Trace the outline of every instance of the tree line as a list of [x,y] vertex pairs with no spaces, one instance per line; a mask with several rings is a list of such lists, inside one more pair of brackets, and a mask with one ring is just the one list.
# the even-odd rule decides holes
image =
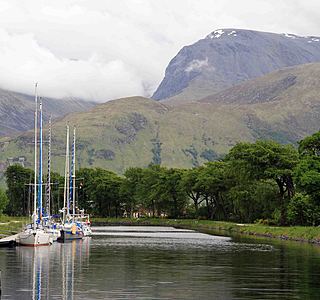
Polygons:
[[[254,143],[248,143],[244,142],[236,144],[222,160],[211,162],[199,167],[188,169],[169,168],[157,165],[151,165],[145,168],[128,168],[122,176],[101,168],[82,168],[77,173],[76,193],[78,206],[94,216],[109,217],[134,216],[133,215],[158,217],[163,216],[173,218],[200,218],[251,223],[256,221],[270,224],[289,225],[320,225],[320,131],[300,141],[297,149],[291,145],[282,145],[272,141],[258,141]],[[33,171],[14,164],[6,170],[7,189],[6,193],[0,191],[0,209],[10,215],[26,215],[30,214],[31,203],[33,190],[32,185]],[[56,173],[52,173],[52,209],[57,212],[63,205],[63,187],[64,178]]]

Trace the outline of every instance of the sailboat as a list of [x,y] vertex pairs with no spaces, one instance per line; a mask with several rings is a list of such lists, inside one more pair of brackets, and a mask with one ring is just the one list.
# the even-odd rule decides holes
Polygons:
[[51,116],[49,120],[48,140],[48,144],[47,163],[47,172],[46,193],[46,202],[45,209],[44,224],[44,228],[46,232],[50,234],[53,240],[53,241],[57,241],[57,239],[60,235],[60,230],[59,228],[60,224],[56,223],[53,219],[51,213],[51,132],[52,134],[51,127]]
[[84,236],[88,236],[92,235],[92,232],[90,224],[89,215],[84,215],[84,210],[80,210],[80,214],[76,214],[75,207],[76,209],[76,185],[75,187],[76,179],[76,174],[75,157],[76,135],[76,128],[74,127],[73,137],[72,154],[72,166],[71,170],[72,170],[70,177],[70,200],[72,195],[72,214],[73,222],[76,222],[77,226],[81,228],[83,235]]
[[42,225],[42,121],[42,104],[41,100],[39,109],[40,115],[40,131],[39,133],[40,137],[39,160],[39,177],[37,180],[37,147],[38,149],[37,140],[38,114],[38,103],[37,86],[36,82],[35,89],[35,112],[34,145],[34,207],[32,217],[32,224],[26,227],[26,229],[19,234],[16,241],[19,245],[24,246],[31,246],[31,247],[48,245],[52,244],[52,238],[50,234],[45,231]]
[[[83,239],[83,233],[81,225],[75,218],[75,137],[75,127],[73,133],[72,156],[72,165],[70,170],[69,155],[69,125],[67,125],[66,155],[65,170],[64,195],[63,220],[63,224],[62,228],[60,232],[60,237],[56,240],[63,242],[68,240]],[[70,207],[71,197],[72,199],[72,214],[70,214]]]

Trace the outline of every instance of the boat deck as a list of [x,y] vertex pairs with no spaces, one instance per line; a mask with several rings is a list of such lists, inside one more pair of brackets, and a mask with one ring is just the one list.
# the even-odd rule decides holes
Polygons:
[[12,246],[16,246],[16,240],[18,236],[18,234],[13,234],[15,235],[8,236],[1,239],[0,240],[0,247]]

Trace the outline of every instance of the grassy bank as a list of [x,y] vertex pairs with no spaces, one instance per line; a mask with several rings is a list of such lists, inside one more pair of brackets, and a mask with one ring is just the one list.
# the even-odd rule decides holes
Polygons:
[[219,231],[225,234],[239,234],[272,238],[297,241],[320,244],[320,227],[307,227],[301,226],[283,227],[269,226],[257,224],[240,224],[228,222],[203,220],[185,219],[167,219],[145,218],[138,219],[122,218],[92,218],[93,225],[148,225],[171,226],[188,229],[210,232],[210,231],[215,232]]
[[24,217],[14,217],[4,216],[0,216],[0,238],[6,236],[14,234],[20,231],[23,226],[27,223],[28,219]]

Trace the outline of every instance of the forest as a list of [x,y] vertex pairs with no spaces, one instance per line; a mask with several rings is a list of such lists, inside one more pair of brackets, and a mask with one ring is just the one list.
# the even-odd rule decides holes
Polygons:
[[[320,224],[320,131],[298,142],[298,147],[279,144],[273,141],[258,141],[253,143],[242,142],[235,145],[224,158],[219,161],[209,162],[202,166],[190,169],[182,169],[153,165],[143,168],[128,168],[122,176],[101,168],[83,168],[77,171],[77,207],[84,209],[93,216],[106,217],[130,217],[135,216],[146,217],[189,218],[207,219],[251,223],[256,222],[265,224],[315,226]],[[0,190],[0,211],[8,215],[21,216],[30,216],[33,190],[32,183],[33,171],[18,165],[12,165],[5,171],[7,190]],[[63,205],[63,189],[64,177],[56,173],[51,173],[51,201],[53,213],[58,214]]]

